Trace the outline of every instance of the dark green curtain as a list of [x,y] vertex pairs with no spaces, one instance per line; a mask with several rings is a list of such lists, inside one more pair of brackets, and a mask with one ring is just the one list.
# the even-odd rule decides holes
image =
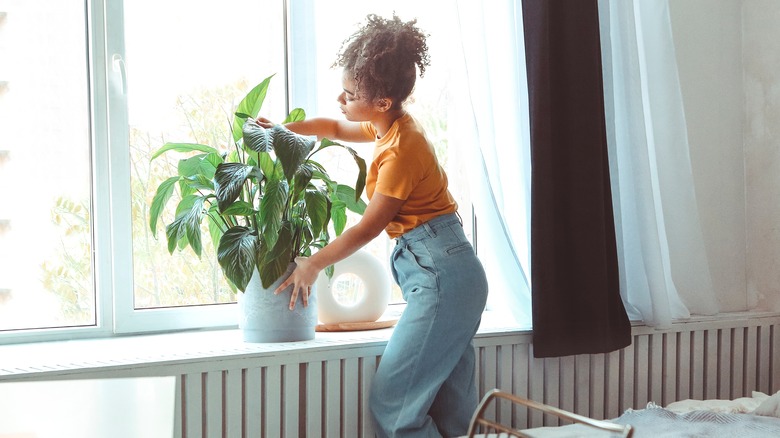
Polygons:
[[577,354],[610,352],[631,344],[631,327],[620,296],[618,264],[607,151],[597,0],[522,0],[530,106],[532,180],[531,245],[533,341],[535,357],[553,357]]

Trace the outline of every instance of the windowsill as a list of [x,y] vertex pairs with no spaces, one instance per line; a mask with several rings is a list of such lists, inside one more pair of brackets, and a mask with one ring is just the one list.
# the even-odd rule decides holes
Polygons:
[[[128,368],[166,364],[184,364],[219,358],[263,358],[348,348],[383,347],[393,332],[392,328],[374,330],[335,332],[317,332],[314,340],[284,343],[248,343],[243,341],[240,329],[232,328],[118,336],[109,338],[85,339],[0,345],[0,380],[41,378],[50,375],[61,375],[92,368]],[[491,313],[486,311],[476,338],[487,336],[530,334],[530,329],[508,326],[503,318],[492,317]]]
[[[376,348],[381,350],[393,332],[392,328],[373,330],[341,332],[317,332],[314,340],[301,342],[256,344],[244,342],[240,329],[233,328],[119,336],[108,338],[57,341],[0,345],[0,381],[20,379],[44,379],[79,373],[89,370],[133,370],[160,365],[183,365],[211,360],[277,358],[290,355],[318,354],[328,358],[330,351],[350,349]],[[780,316],[779,312],[734,312],[711,316],[696,316],[687,320],[673,322],[673,328],[658,329],[633,321],[633,335],[640,335],[661,330],[678,331],[690,324],[693,330],[698,323],[727,327],[757,324],[757,319]],[[486,311],[475,339],[510,336],[515,337],[531,337],[531,329],[506,324],[506,319]]]

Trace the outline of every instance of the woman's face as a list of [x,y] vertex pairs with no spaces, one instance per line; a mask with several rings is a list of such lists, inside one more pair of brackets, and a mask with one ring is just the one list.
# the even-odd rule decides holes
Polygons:
[[377,105],[367,100],[364,95],[357,90],[355,82],[346,71],[342,77],[342,92],[338,95],[337,100],[340,104],[340,108],[347,120],[357,122],[368,121],[372,121],[378,112]]

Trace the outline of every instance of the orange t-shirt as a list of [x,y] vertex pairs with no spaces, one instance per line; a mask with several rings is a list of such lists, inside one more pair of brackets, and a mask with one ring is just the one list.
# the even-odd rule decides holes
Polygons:
[[427,138],[421,126],[408,113],[394,122],[387,134],[377,140],[377,131],[370,122],[364,122],[360,125],[368,137],[375,140],[374,157],[367,174],[366,191],[369,201],[375,192],[405,201],[397,215],[393,218],[386,228],[386,232],[391,238],[395,238],[437,216],[456,212],[457,204],[448,190],[448,178],[437,160],[434,148]]

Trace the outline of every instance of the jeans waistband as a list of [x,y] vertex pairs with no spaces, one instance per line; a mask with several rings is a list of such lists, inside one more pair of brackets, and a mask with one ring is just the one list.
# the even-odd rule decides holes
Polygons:
[[449,225],[457,224],[462,226],[462,222],[457,213],[450,213],[435,217],[400,236],[396,238],[397,243],[406,243],[416,241],[430,237],[435,237],[438,229],[451,226]]

